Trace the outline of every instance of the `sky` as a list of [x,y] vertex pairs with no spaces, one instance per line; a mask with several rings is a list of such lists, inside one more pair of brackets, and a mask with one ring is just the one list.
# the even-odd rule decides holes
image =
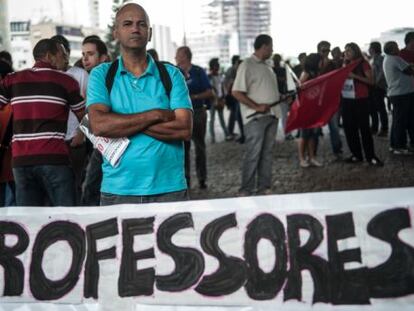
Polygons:
[[[414,27],[414,0],[394,0],[390,1],[374,0],[349,0],[343,1],[321,0],[271,0],[272,10],[271,33],[274,39],[274,51],[286,56],[295,56],[301,52],[313,52],[316,48],[316,44],[321,40],[331,41],[333,47],[337,45],[343,48],[346,43],[353,41],[363,46],[379,36],[382,32],[399,27]],[[197,31],[200,27],[200,5],[210,0],[142,0],[137,2],[145,7],[150,17],[151,23],[165,25],[171,27],[173,39],[178,44],[182,43],[184,25],[186,32]],[[24,16],[28,18],[33,15],[33,10],[38,10],[42,7],[48,7],[52,1],[55,5],[60,0],[10,0],[9,9],[11,17],[16,16]],[[84,25],[88,25],[87,0],[68,0],[68,3],[76,3],[76,11],[64,1],[65,16],[73,17]],[[110,22],[112,0],[101,0],[102,11],[101,22],[105,24]]]
[[[313,52],[316,48],[317,43],[322,40],[330,41],[333,46],[339,46],[343,48],[346,43],[354,41],[362,46],[379,37],[382,32],[399,27],[414,27],[414,0],[392,0],[391,2],[379,0],[349,0],[343,1],[321,0],[271,0],[272,8],[271,33],[274,39],[274,50],[286,56],[295,56],[302,52]],[[207,0],[144,0],[137,2],[142,4],[148,12],[152,23],[162,24],[171,26],[173,37],[176,41],[181,40],[183,33],[183,23],[187,32],[200,29],[199,21],[201,4],[210,2]]]

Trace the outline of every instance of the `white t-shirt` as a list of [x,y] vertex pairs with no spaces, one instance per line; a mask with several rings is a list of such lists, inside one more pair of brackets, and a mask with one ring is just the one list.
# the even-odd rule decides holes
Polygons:
[[[88,80],[88,75],[87,71],[81,68],[77,67],[72,67],[68,69],[66,73],[67,73],[73,77],[79,84],[82,97],[86,98],[86,92]],[[75,114],[71,111],[69,111],[69,113],[67,125],[67,130],[65,138],[66,141],[72,139],[76,134],[77,129],[79,125],[79,122]]]
[[[270,65],[264,61],[261,60],[254,55],[252,56],[244,60],[239,66],[233,86],[232,90],[243,92],[252,100],[258,104],[272,104],[280,99],[276,75]],[[244,122],[246,123],[252,119],[245,118],[249,115],[256,112],[256,111],[241,103],[241,112]],[[279,119],[281,115],[280,104],[271,109],[271,114],[275,115]],[[259,115],[256,117],[265,116],[263,115]]]

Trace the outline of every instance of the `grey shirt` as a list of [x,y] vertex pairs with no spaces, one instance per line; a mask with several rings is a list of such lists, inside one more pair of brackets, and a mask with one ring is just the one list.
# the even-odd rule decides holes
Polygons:
[[380,55],[375,55],[372,59],[371,64],[375,86],[385,90],[387,87],[384,75],[383,66],[384,56]]
[[409,67],[410,65],[400,57],[392,55],[386,55],[384,59],[383,67],[386,80],[388,87],[388,96],[394,96],[405,95],[410,93],[414,93],[414,76],[403,73],[403,71]]

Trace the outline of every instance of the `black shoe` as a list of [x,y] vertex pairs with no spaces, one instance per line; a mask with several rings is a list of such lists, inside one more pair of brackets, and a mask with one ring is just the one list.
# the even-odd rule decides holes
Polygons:
[[362,159],[361,159],[357,157],[352,155],[352,156],[349,157],[344,159],[344,162],[347,163],[358,163],[362,162]]
[[371,158],[373,159],[368,160],[368,164],[371,166],[375,166],[380,167],[384,166],[384,163],[376,157]]
[[242,136],[235,141],[241,144],[244,144],[245,140],[245,138],[246,137]]
[[378,132],[377,136],[380,137],[387,137],[388,135],[388,130],[386,129],[382,129]]
[[205,181],[200,181],[199,184],[199,189],[207,189],[207,185]]
[[290,134],[289,134],[285,136],[285,141],[290,141],[296,139]]

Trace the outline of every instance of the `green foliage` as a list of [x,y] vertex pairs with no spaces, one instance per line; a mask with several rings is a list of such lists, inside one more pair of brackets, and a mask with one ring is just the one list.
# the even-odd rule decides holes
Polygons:
[[112,34],[114,29],[115,19],[115,15],[120,5],[127,1],[125,0],[113,0],[112,11],[113,9],[114,15],[111,22],[108,26],[108,31],[105,37],[105,42],[108,48],[108,50],[111,56],[111,59],[114,59],[119,56],[120,50],[119,43],[118,43],[113,39],[113,35]]

